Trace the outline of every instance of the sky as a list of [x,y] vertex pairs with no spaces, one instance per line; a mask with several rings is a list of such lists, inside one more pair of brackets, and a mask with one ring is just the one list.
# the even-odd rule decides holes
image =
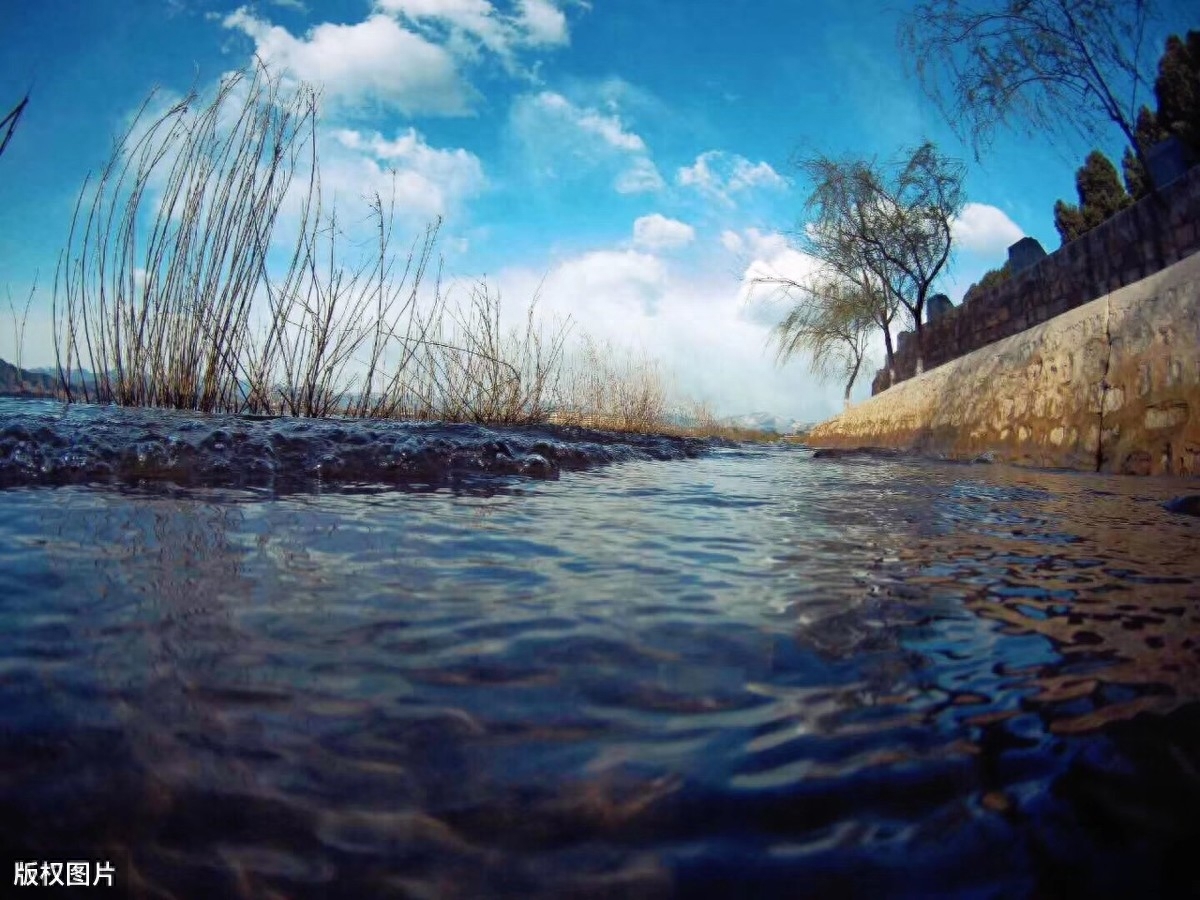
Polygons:
[[[843,385],[816,381],[802,356],[777,366],[768,326],[781,313],[749,288],[756,273],[801,274],[808,266],[791,237],[804,227],[805,185],[793,161],[804,152],[888,158],[927,139],[967,163],[967,204],[957,224],[955,263],[939,287],[957,303],[970,283],[1005,260],[1008,245],[1029,234],[1051,251],[1060,246],[1051,215],[1056,198],[1074,199],[1074,174],[1088,146],[1003,132],[980,160],[951,132],[904,66],[894,37],[900,10],[864,0],[267,0],[247,5],[234,0],[0,0],[0,105],[6,110],[32,87],[30,106],[0,164],[0,358],[13,359],[15,339],[7,301],[20,308],[36,281],[23,349],[26,367],[53,363],[50,308],[55,264],[66,239],[72,208],[86,176],[104,164],[116,138],[153,88],[167,99],[212,88],[224,73],[245,68],[254,57],[321,88],[321,161],[324,186],[350,221],[364,212],[366,195],[396,186],[399,232],[417,235],[435,216],[443,219],[440,244],[449,290],[464,292],[481,277],[499,291],[510,314],[521,312],[536,292],[544,316],[569,316],[576,330],[659,359],[678,393],[726,415],[762,411],[803,421],[816,421],[840,409]],[[867,395],[873,369],[860,378],[854,397]],[[1121,146],[1115,134],[1108,155],[1119,160]]]

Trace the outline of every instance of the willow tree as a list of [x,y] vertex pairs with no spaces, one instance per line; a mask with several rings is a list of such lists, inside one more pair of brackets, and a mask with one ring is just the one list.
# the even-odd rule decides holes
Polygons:
[[1135,136],[1138,91],[1149,85],[1148,61],[1143,53],[1147,24],[1164,0],[920,0],[900,22],[900,42],[911,65],[927,93],[959,134],[970,139],[977,155],[988,144],[997,127],[1024,124],[1031,135],[1072,128],[1097,141],[1103,127],[1111,123],[1120,129],[1142,166],[1147,162]]
[[829,272],[814,276],[805,282],[791,282],[780,287],[792,304],[785,318],[772,329],[772,338],[777,346],[777,362],[781,364],[799,353],[808,353],[810,371],[822,380],[836,378],[845,380],[844,403],[848,405],[853,387],[868,357],[868,342],[876,326],[876,315],[880,304],[878,298],[854,283]]
[[891,321],[901,309],[916,334],[918,351],[917,372],[923,371],[924,347],[923,323],[925,304],[949,263],[953,246],[953,224],[965,204],[963,181],[965,170],[960,162],[941,154],[932,142],[926,142],[888,163],[859,158],[835,158],[819,154],[799,162],[812,187],[806,207],[810,220],[801,233],[802,249],[844,280],[854,285],[876,304],[873,320],[884,330],[890,382],[895,380],[894,354],[890,331]]

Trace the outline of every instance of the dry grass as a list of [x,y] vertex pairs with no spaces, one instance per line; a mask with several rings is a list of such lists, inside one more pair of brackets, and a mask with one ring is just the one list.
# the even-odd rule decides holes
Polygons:
[[587,335],[582,335],[574,351],[566,361],[559,385],[556,408],[552,421],[562,424],[586,425],[620,431],[641,432],[662,432],[669,427],[669,391],[666,379],[657,363],[643,353],[617,349],[609,342],[600,342]]
[[423,391],[428,398],[427,409],[413,411],[410,415],[447,421],[501,424],[526,424],[546,421],[550,415],[553,396],[559,385],[565,343],[570,323],[557,323],[548,331],[536,316],[537,296],[527,306],[523,327],[506,329],[502,323],[502,304],[500,294],[481,282],[471,286],[467,301],[449,308],[424,346],[420,365]]
[[[94,187],[86,183],[78,198],[66,249],[55,278],[54,315],[60,380],[69,399],[76,399],[75,376],[85,364],[96,373],[95,386],[82,388],[82,400],[215,411],[243,406],[240,378],[255,371],[246,365],[256,354],[249,340],[251,302],[264,283],[271,235],[294,174],[304,166],[315,180],[315,94],[306,88],[284,97],[278,82],[257,68],[250,77],[224,78],[209,105],[193,113],[194,94],[147,122],[152,95],[120,141]],[[300,268],[301,241],[288,278]]]
[[35,275],[35,280],[29,291],[23,306],[19,311],[12,297],[11,290],[7,290],[7,297],[12,323],[14,358],[13,362],[18,370],[23,369],[25,339],[29,313],[37,288]]
[[[261,68],[225,79],[210,100],[199,107],[195,93],[156,116],[149,116],[153,94],[122,137],[97,181],[81,191],[54,285],[55,342],[60,381],[69,400],[227,412],[278,413],[300,416],[400,417],[462,421],[527,422],[546,418],[567,326],[547,334],[536,321],[531,303],[524,330],[501,330],[499,297],[480,284],[465,305],[449,308],[439,272],[429,285],[440,222],[430,226],[399,261],[392,251],[396,201],[373,196],[368,214],[375,240],[369,252],[356,253],[336,210],[323,208],[317,151],[317,97],[307,86],[285,92],[279,79]],[[290,243],[281,241],[279,223],[286,203],[296,222]],[[84,367],[96,373],[94,385],[82,381]]]
[[[377,194],[369,200],[370,239],[357,244],[347,236],[339,212],[323,205],[318,152],[316,95],[306,86],[288,90],[262,67],[225,79],[206,103],[194,95],[152,116],[153,94],[119,142],[97,181],[83,185],[55,280],[53,308],[59,381],[68,400],[217,412],[414,419],[517,425],[552,421],[634,432],[765,439],[761,433],[723,427],[707,409],[692,407],[693,428],[675,426],[667,377],[649,357],[583,336],[568,350],[569,322],[542,323],[533,297],[520,325],[506,327],[500,295],[483,282],[471,284],[456,303],[445,289],[436,250],[440,221],[431,225],[400,255],[393,253],[396,203]],[[95,383],[83,381],[84,368],[96,373]]]
[[773,443],[782,438],[777,432],[731,426],[717,426],[711,427],[691,426],[673,428],[665,433],[669,434],[687,437],[714,438],[736,442]]

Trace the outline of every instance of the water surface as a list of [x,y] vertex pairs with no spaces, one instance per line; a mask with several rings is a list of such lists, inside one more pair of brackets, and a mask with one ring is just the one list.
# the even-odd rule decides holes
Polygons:
[[1200,829],[1200,520],[1164,509],[1188,484],[871,457],[821,460],[792,447],[721,447],[570,432],[210,419],[8,402],[0,411],[0,845],[4,859],[109,859],[121,894],[151,897],[1185,896],[1200,889],[1194,856]]

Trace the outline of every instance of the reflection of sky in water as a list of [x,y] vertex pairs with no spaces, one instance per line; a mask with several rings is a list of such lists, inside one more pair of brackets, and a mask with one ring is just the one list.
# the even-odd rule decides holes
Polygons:
[[[3,840],[42,857],[76,846],[85,859],[103,850],[148,884],[221,895],[362,895],[505,896],[721,894],[722,886],[750,882],[760,896],[910,890],[924,883],[952,892],[1051,890],[1064,871],[1104,891],[1172,884],[1173,849],[1195,837],[1195,818],[1172,818],[1200,788],[1196,704],[1200,699],[1200,522],[1161,509],[1180,484],[888,460],[813,461],[799,451],[773,450],[725,452],[688,462],[639,462],[488,491],[294,494],[274,499],[239,491],[17,489],[0,493],[0,700],[7,717],[0,757],[12,777],[2,792]],[[1108,853],[1094,822],[1133,838]]]

